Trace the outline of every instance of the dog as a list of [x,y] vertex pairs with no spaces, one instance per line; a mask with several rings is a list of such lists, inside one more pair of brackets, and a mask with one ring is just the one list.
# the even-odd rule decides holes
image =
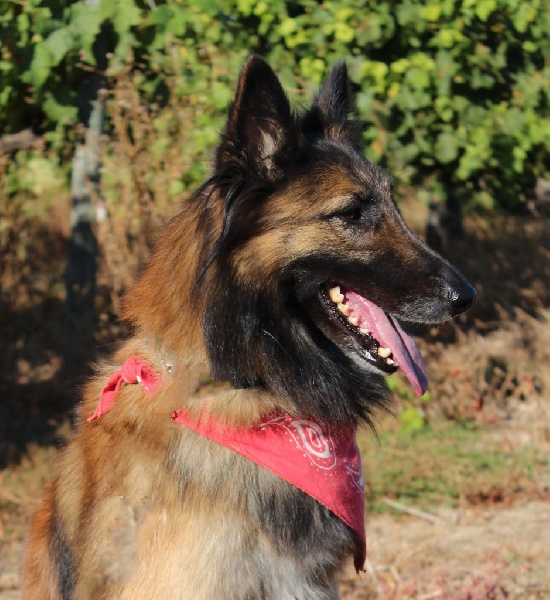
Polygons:
[[[355,437],[356,427],[371,423],[375,409],[389,405],[385,379],[400,368],[420,396],[427,387],[426,373],[418,348],[399,322],[440,323],[464,311],[473,304],[477,293],[460,273],[409,230],[392,198],[392,179],[360,153],[360,127],[352,120],[353,100],[345,62],[335,64],[308,111],[295,115],[275,73],[260,57],[252,56],[244,65],[214,160],[213,174],[166,225],[146,267],[125,299],[123,316],[133,327],[133,335],[87,384],[77,415],[76,436],[59,457],[56,475],[32,521],[23,567],[24,598],[36,599],[337,599],[337,576],[352,558],[359,571],[365,558],[363,483]],[[209,370],[214,382],[205,394],[200,387],[200,369]]]

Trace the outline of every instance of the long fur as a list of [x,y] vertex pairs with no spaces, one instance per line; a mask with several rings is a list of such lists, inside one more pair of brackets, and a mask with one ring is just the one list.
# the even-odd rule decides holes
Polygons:
[[[361,156],[357,127],[349,118],[352,102],[345,63],[335,65],[309,111],[295,116],[273,70],[254,56],[245,65],[216,156],[213,175],[166,225],[150,262],[126,299],[124,316],[134,327],[135,334],[110,361],[100,366],[85,391],[79,413],[76,437],[60,455],[55,479],[33,519],[23,569],[24,597],[30,600],[68,599],[328,599],[337,597],[336,576],[360,543],[354,532],[318,502],[265,469],[171,421],[170,414],[180,406],[197,415],[204,407],[204,394],[198,389],[203,371],[220,381],[209,393],[209,411],[223,423],[249,425],[275,410],[335,423],[359,425],[370,422],[373,410],[388,403],[383,375],[360,358],[349,335],[329,313],[323,299],[323,289],[335,281],[360,292],[398,318],[419,322],[440,322],[471,304],[472,289],[455,269],[421,242],[406,226],[391,198],[392,179]],[[89,424],[102,387],[127,357],[139,354],[161,376],[163,386],[151,399],[138,386],[123,386],[111,411]]]

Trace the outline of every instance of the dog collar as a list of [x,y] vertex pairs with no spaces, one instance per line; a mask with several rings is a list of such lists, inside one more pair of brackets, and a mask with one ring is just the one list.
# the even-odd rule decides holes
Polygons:
[[[364,522],[364,487],[360,454],[356,444],[356,427],[319,422],[311,418],[304,419],[285,414],[270,414],[250,428],[228,426],[207,415],[192,419],[183,407],[172,414],[172,420],[220,445],[228,448],[270,471],[314,498],[337,516],[354,531],[362,542],[354,557],[355,568],[362,571],[366,557],[366,540]],[[111,376],[102,391],[96,411],[86,420],[91,421],[98,419],[112,408],[117,395],[123,384],[140,384],[147,395],[153,395],[160,387],[160,379],[146,362],[135,356],[126,360],[118,371]]]

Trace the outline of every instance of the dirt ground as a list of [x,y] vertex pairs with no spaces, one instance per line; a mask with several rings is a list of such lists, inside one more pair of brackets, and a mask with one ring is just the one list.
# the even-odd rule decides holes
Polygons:
[[[465,239],[447,253],[469,275],[482,296],[473,311],[456,325],[421,330],[428,367],[432,400],[424,405],[416,405],[427,421],[441,419],[454,423],[475,423],[483,432],[483,443],[495,443],[509,454],[531,447],[548,457],[550,448],[550,227],[538,219],[524,220],[504,219],[498,222],[470,221]],[[463,495],[455,508],[432,506],[412,515],[416,507],[389,497],[385,514],[367,511],[368,560],[365,573],[348,572],[341,585],[342,599],[437,599],[461,600],[550,598],[550,463],[532,476],[530,485],[515,486],[512,478],[491,479],[491,487]],[[61,370],[59,344],[62,304],[55,292],[45,285],[23,295],[19,292],[0,312],[0,350],[6,359],[0,366],[0,600],[19,599],[19,563],[27,524],[44,482],[48,480],[56,449],[71,430],[67,417],[72,399]],[[114,336],[101,332],[101,349],[108,353]]]
[[341,588],[343,599],[384,598],[448,599],[461,600],[513,598],[550,598],[550,504],[542,502],[528,502],[507,509],[492,507],[457,510],[441,510],[434,514],[439,519],[436,523],[409,516],[398,518],[385,514],[367,520],[367,531],[369,555],[366,574],[348,576]]

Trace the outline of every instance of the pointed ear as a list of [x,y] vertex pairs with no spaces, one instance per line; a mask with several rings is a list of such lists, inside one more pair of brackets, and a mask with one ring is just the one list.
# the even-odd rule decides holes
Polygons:
[[336,139],[344,139],[355,141],[356,133],[355,129],[348,117],[353,108],[353,99],[346,64],[342,59],[334,65],[314,101],[311,108],[303,118],[302,126],[305,135],[321,136]]
[[269,65],[259,57],[253,56],[246,61],[241,73],[235,100],[230,107],[225,133],[217,152],[216,168],[220,170],[230,165],[237,166],[243,169],[251,169],[260,176],[271,178],[276,175],[276,166],[274,162],[274,156],[287,142],[294,129],[294,122],[289,102],[277,77]]

